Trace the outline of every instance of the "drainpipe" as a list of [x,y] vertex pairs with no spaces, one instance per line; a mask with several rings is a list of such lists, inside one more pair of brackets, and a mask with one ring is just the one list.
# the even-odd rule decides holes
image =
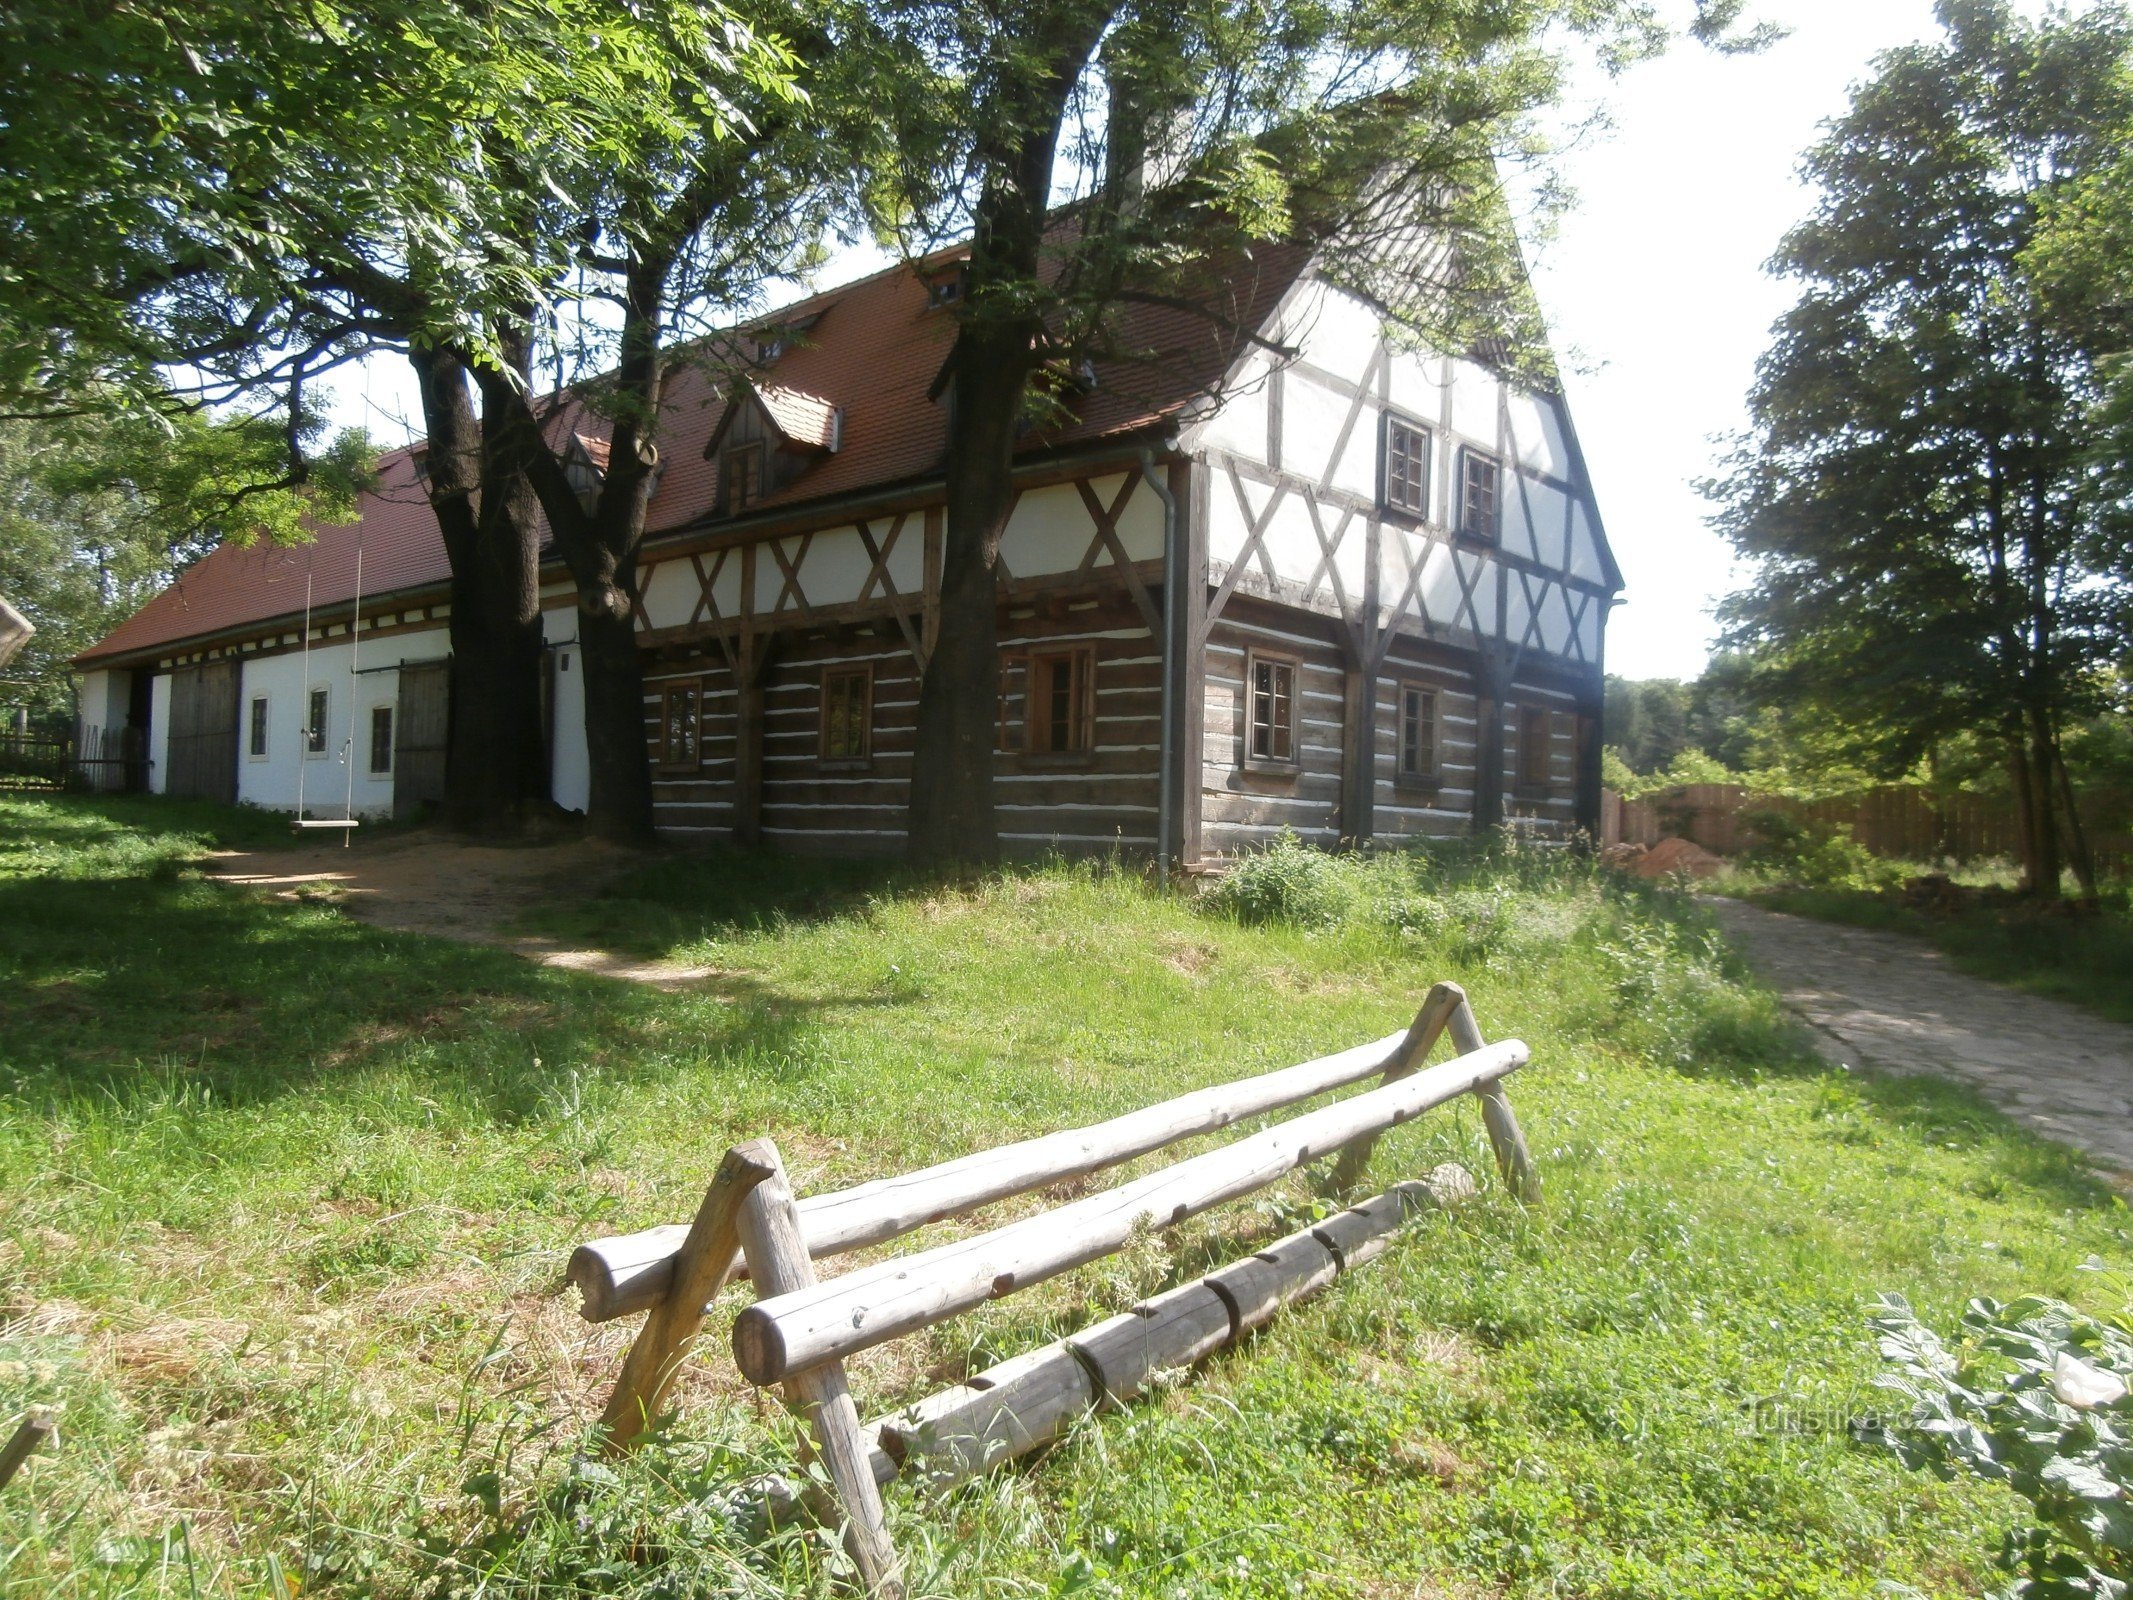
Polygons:
[[1138,452],[1142,473],[1164,508],[1162,638],[1161,645],[1162,666],[1159,745],[1159,787],[1157,860],[1159,882],[1167,884],[1170,867],[1171,822],[1174,803],[1173,756],[1173,708],[1176,675],[1174,610],[1176,598],[1177,502],[1163,475],[1158,472],[1153,450],[1145,446]]

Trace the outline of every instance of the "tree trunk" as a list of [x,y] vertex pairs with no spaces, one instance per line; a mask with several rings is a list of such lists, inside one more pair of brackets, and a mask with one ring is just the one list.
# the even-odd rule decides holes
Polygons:
[[2025,890],[2040,900],[2058,899],[2058,874],[2063,863],[2058,846],[2058,818],[2052,802],[2052,729],[2042,710],[2032,710],[2028,718],[2028,741],[2021,758],[2028,791],[2028,824],[2034,837]]
[[490,836],[514,833],[549,793],[540,714],[541,621],[538,603],[538,521],[524,476],[505,467],[474,414],[466,367],[456,353],[430,348],[411,351],[428,425],[429,493],[451,567],[450,637],[453,655],[444,819],[455,830]]
[[653,800],[645,715],[645,690],[635,628],[635,575],[610,570],[590,580],[579,576],[578,616],[585,675],[583,685],[590,780],[588,832],[613,842],[641,846],[653,842]]
[[2075,793],[2059,742],[2055,737],[2052,746],[2052,759],[2057,781],[2057,790],[2066,816],[2068,852],[2071,864],[2084,897],[2093,900],[2098,894],[2096,866],[2084,826],[2081,821]]
[[921,684],[907,838],[908,856],[923,865],[982,864],[997,859],[998,843],[993,781],[998,708],[997,555],[1014,496],[1011,470],[1016,428],[1029,369],[1029,331],[1008,326],[963,331],[955,350],[938,636]]

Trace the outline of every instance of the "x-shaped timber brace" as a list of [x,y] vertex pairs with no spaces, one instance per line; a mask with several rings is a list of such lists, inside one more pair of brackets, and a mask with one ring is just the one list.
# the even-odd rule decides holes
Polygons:
[[[881,1485],[913,1470],[937,1485],[958,1482],[1059,1437],[1078,1417],[1137,1395],[1156,1372],[1190,1365],[1241,1338],[1289,1304],[1380,1253],[1413,1209],[1471,1185],[1457,1169],[1395,1187],[1253,1255],[862,1428],[847,1382],[844,1358],[1117,1251],[1144,1222],[1166,1229],[1332,1155],[1340,1193],[1359,1187],[1379,1134],[1468,1092],[1476,1097],[1503,1181],[1521,1201],[1537,1202],[1540,1185],[1502,1081],[1529,1059],[1519,1040],[1486,1045],[1461,987],[1437,983],[1405,1031],[1294,1067],[1202,1090],[1102,1123],[980,1152],[933,1167],[797,1202],[774,1144],[760,1139],[731,1148],[719,1166],[693,1222],[582,1245],[569,1264],[589,1322],[648,1311],[601,1419],[610,1453],[627,1450],[657,1414],[718,1290],[739,1275],[751,1278],[759,1298],[735,1322],[735,1363],[758,1386],[782,1385],[787,1404],[803,1419],[841,1505],[810,1505],[813,1514],[842,1518],[846,1545],[870,1595],[901,1595],[897,1558],[885,1529]],[[965,1239],[817,1282],[814,1260],[885,1243],[928,1224],[1111,1166],[1374,1077],[1380,1085],[1119,1186]],[[1434,1068],[1421,1065],[1445,1033],[1459,1054]],[[765,1490],[772,1504],[793,1504],[789,1485]]]

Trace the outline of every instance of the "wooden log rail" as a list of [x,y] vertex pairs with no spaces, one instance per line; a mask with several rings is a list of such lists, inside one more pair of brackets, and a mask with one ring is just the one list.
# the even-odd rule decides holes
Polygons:
[[[1378,1135],[1465,1094],[1476,1096],[1503,1181],[1520,1200],[1538,1201],[1539,1183],[1502,1081],[1529,1060],[1519,1040],[1486,1044],[1458,985],[1436,984],[1406,1031],[1295,1067],[1199,1091],[1089,1127],[1032,1139],[806,1201],[796,1201],[774,1145],[758,1140],[729,1151],[691,1224],[591,1242],[573,1254],[570,1271],[592,1322],[649,1310],[602,1418],[610,1451],[626,1449],[657,1412],[718,1288],[738,1275],[751,1276],[760,1296],[734,1323],[735,1364],[756,1385],[778,1384],[805,1422],[839,1502],[848,1549],[870,1595],[900,1595],[901,1579],[884,1520],[879,1487],[905,1470],[932,1483],[954,1483],[1058,1437],[1078,1416],[1141,1393],[1156,1372],[1190,1366],[1381,1251],[1413,1208],[1469,1179],[1442,1167],[1429,1184],[1405,1184],[1110,1320],[1003,1364],[863,1430],[845,1378],[844,1358],[1114,1253],[1141,1227],[1168,1228],[1328,1157],[1340,1157],[1335,1180],[1345,1194],[1359,1185]],[[965,1238],[817,1282],[815,1260],[897,1238],[917,1229],[1373,1078],[1381,1084],[1107,1190]],[[1460,1054],[1432,1068],[1420,1064],[1447,1031]]]

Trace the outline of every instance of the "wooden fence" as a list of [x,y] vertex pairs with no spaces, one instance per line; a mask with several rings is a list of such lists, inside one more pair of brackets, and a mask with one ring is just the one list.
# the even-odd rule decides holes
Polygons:
[[[1652,844],[1667,836],[1685,837],[1718,855],[1732,856],[1757,843],[1752,814],[1774,810],[1848,832],[1871,852],[1891,858],[1926,860],[2018,856],[2022,844],[2011,800],[1968,794],[1939,795],[1915,785],[1892,785],[1812,802],[1759,793],[1739,784],[1695,784],[1634,801],[1609,790],[1602,795],[1602,843]],[[2133,836],[2091,828],[2091,845],[2100,867],[2121,872],[2133,865]]]
[[82,728],[78,736],[0,733],[0,790],[117,793],[146,789],[148,764],[145,739],[137,728]]
[[[1430,1183],[1404,1183],[1222,1269],[1067,1338],[1014,1358],[863,1429],[846,1381],[844,1359],[1119,1251],[1142,1227],[1168,1228],[1331,1156],[1342,1193],[1359,1187],[1378,1134],[1465,1094],[1476,1095],[1503,1179],[1522,1200],[1539,1199],[1538,1179],[1502,1081],[1529,1060],[1522,1042],[1485,1043],[1460,987],[1436,984],[1406,1030],[1329,1057],[1200,1091],[1105,1122],[994,1149],[832,1194],[796,1200],[774,1145],[760,1139],[728,1151],[693,1222],[581,1245],[568,1267],[589,1322],[648,1312],[602,1418],[609,1450],[626,1449],[657,1413],[718,1289],[738,1276],[752,1279],[759,1298],[736,1319],[732,1346],[739,1371],[756,1386],[777,1385],[807,1424],[837,1500],[833,1504],[786,1483],[761,1485],[767,1505],[842,1521],[853,1558],[871,1594],[901,1593],[897,1559],[884,1527],[880,1488],[900,1475],[951,1485],[1058,1438],[1078,1418],[1141,1393],[1155,1373],[1187,1366],[1239,1340],[1287,1305],[1380,1254],[1409,1213],[1441,1190],[1472,1189],[1463,1170],[1441,1168]],[[891,1241],[923,1226],[1094,1172],[1375,1077],[1380,1085],[1115,1187],[919,1253],[898,1255],[818,1283],[815,1260]],[[1427,1053],[1448,1032],[1458,1056],[1424,1070]]]

